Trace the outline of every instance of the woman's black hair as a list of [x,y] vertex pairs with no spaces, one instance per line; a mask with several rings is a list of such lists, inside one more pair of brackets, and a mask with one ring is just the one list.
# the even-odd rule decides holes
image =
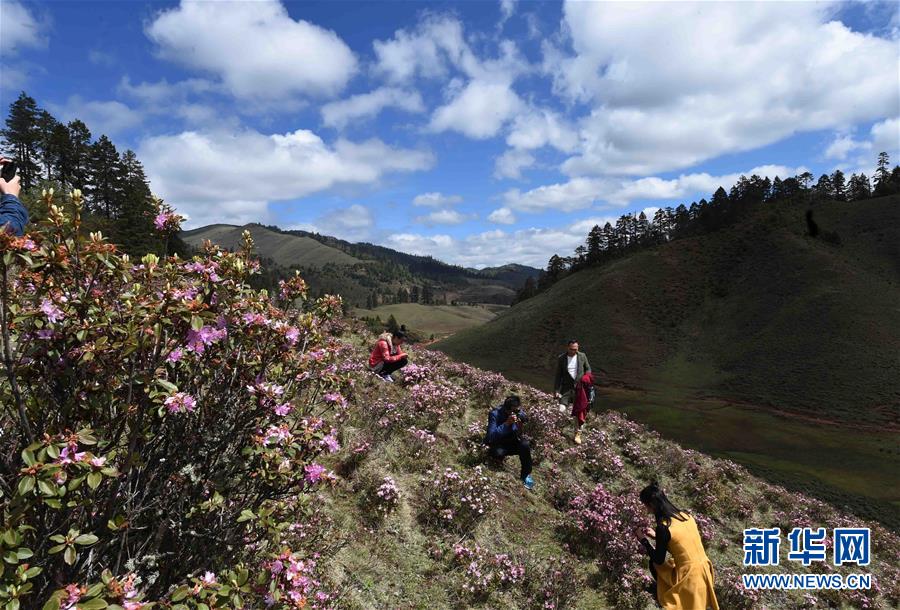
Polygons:
[[656,517],[657,523],[670,524],[672,517],[681,521],[687,521],[686,517],[680,516],[685,512],[672,504],[663,491],[662,491],[655,480],[640,492],[640,499],[642,503],[652,508]]
[[504,408],[511,410],[518,408],[521,404],[521,399],[516,395],[510,395],[505,399],[503,404]]
[[392,333],[392,336],[397,339],[407,340],[408,339],[408,335],[405,331],[401,329]]

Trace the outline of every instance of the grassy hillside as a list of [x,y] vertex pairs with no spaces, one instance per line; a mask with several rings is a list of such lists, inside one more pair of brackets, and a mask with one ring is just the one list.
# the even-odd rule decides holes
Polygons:
[[500,306],[428,306],[412,303],[405,303],[382,306],[372,310],[358,309],[354,311],[356,316],[373,318],[379,316],[384,322],[392,315],[401,323],[421,336],[428,337],[432,335],[438,337],[445,336],[466,329],[482,325],[496,317],[498,309],[505,309]]
[[[717,596],[722,609],[781,608],[891,608],[900,602],[898,536],[876,523],[869,523],[817,501],[755,478],[736,464],[689,451],[615,412],[590,415],[583,446],[573,446],[568,417],[558,412],[551,395],[451,360],[436,352],[412,350],[415,367],[397,375],[398,383],[387,385],[361,372],[343,422],[341,451],[328,464],[340,477],[321,505],[335,520],[327,534],[338,550],[325,562],[347,608],[528,608],[648,610],[657,606],[642,588],[648,581],[645,558],[639,554],[636,533],[649,525],[634,496],[647,481],[657,478],[678,506],[690,511],[699,523],[706,550],[715,567]],[[881,592],[748,592],[740,586],[740,574],[750,571],[742,566],[742,529],[750,526],[789,528],[805,524],[872,526],[874,560],[871,566]],[[516,457],[497,465],[485,459],[481,443],[488,407],[510,391],[520,394],[531,417],[526,431],[536,449],[535,491],[527,492],[518,480]],[[808,568],[787,559],[788,543],[783,543],[777,572],[830,572],[836,569],[822,563]],[[358,338],[356,359],[364,359],[369,337]]]
[[464,331],[436,344],[436,348],[462,360],[550,389],[554,359],[566,337],[577,336],[594,365],[603,368],[604,400],[690,446],[736,459],[773,479],[841,502],[867,503],[878,514],[896,513],[900,498],[893,485],[900,462],[896,441],[900,424],[900,198],[892,197],[850,203],[826,202],[813,205],[814,217],[822,229],[839,233],[840,246],[805,236],[805,206],[781,204],[763,207],[738,226],[652,248],[572,275],[477,330]]
[[825,203],[814,206],[815,219],[823,229],[837,231],[843,244],[836,246],[805,236],[804,206],[771,206],[760,210],[740,225],[702,236],[683,239],[571,275],[538,296],[513,307],[508,314],[479,330],[456,335],[437,346],[447,354],[549,387],[554,359],[566,337],[577,336],[595,363],[608,371],[607,382],[650,389],[661,388],[687,396],[717,397],[780,408],[822,418],[885,425],[900,425],[900,308],[900,199],[893,197],[850,203]]
[[362,261],[341,251],[308,237],[293,236],[277,232],[258,225],[249,225],[242,227],[231,225],[217,224],[181,233],[181,238],[191,246],[198,247],[207,239],[227,249],[235,249],[240,245],[242,232],[247,229],[251,232],[258,252],[261,257],[270,259],[280,266],[287,267],[294,265],[316,268],[329,264],[344,265],[353,265]]

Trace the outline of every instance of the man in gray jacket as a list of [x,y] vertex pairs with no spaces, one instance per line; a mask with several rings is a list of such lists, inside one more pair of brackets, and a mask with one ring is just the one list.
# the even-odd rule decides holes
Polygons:
[[[579,351],[579,342],[575,339],[570,339],[567,344],[567,350],[558,357],[554,384],[555,396],[560,402],[560,412],[564,413],[573,404],[576,382],[581,379],[584,374],[591,371],[591,366],[585,353]],[[576,435],[576,442],[580,442],[580,430]]]

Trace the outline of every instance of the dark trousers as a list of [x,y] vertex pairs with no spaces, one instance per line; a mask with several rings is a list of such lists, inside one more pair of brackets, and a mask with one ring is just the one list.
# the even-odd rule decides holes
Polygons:
[[405,355],[403,358],[395,362],[389,362],[383,361],[372,368],[373,372],[380,375],[388,375],[402,368],[408,364],[408,359]]
[[520,476],[523,481],[532,471],[532,460],[530,444],[528,440],[516,438],[501,444],[491,445],[489,448],[490,453],[493,458],[502,460],[509,455],[519,455],[521,466]]

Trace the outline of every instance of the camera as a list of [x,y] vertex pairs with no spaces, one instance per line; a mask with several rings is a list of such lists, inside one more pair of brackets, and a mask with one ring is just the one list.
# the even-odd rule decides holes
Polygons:
[[10,161],[2,165],[2,170],[0,170],[0,178],[7,182],[13,179],[17,171],[17,167],[15,161]]

